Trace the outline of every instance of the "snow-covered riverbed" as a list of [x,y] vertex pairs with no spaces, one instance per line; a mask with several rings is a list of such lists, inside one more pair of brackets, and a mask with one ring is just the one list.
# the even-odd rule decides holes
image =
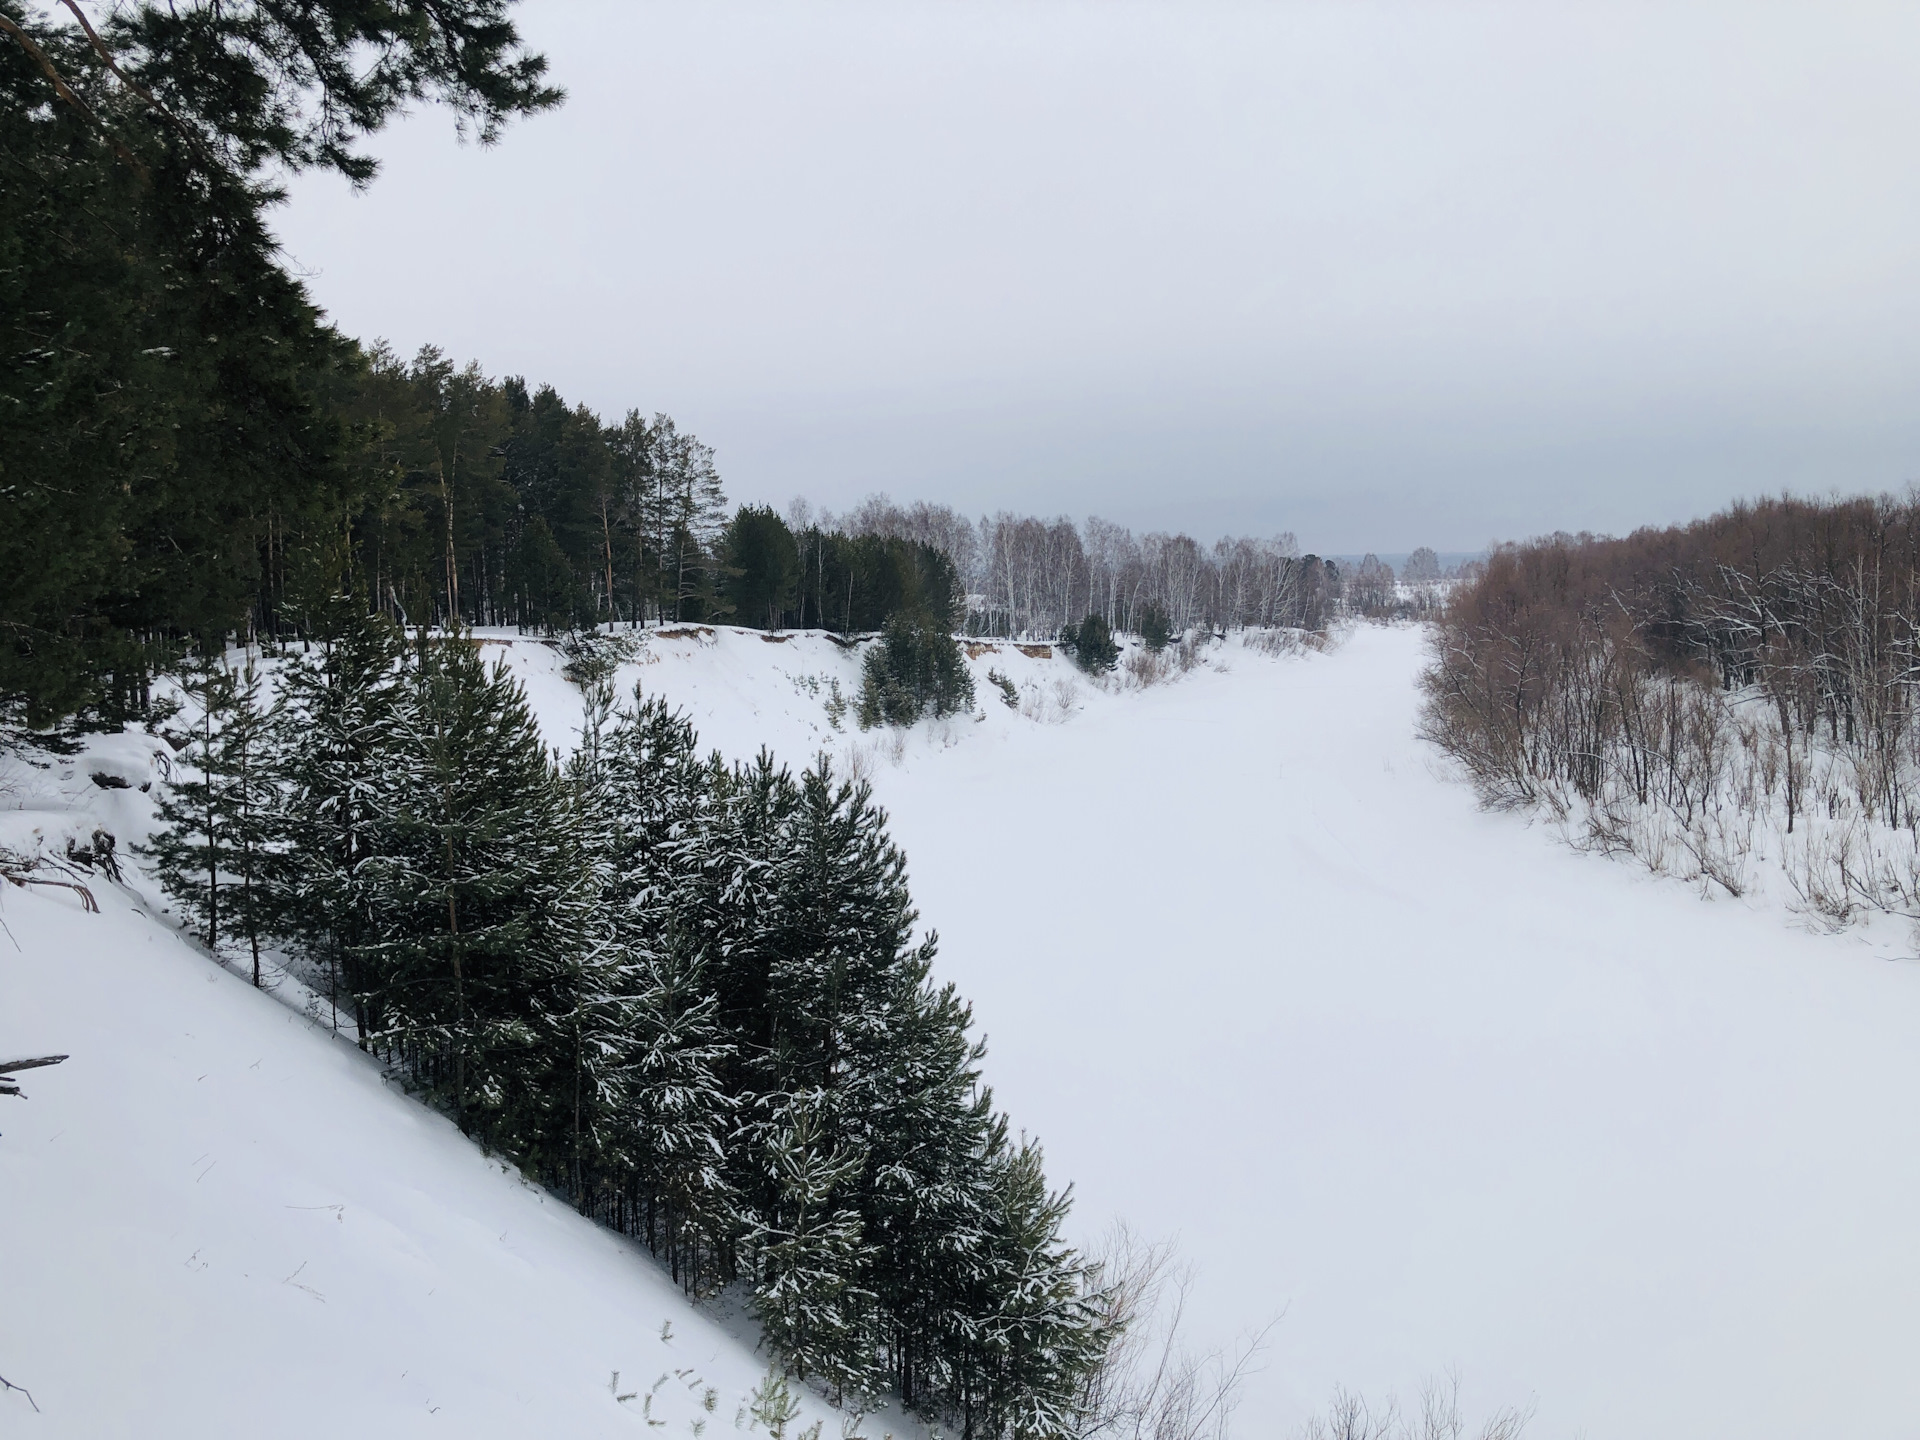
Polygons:
[[1285,1434],[1338,1383],[1380,1394],[1452,1366],[1477,1410],[1538,1399],[1532,1436],[1630,1440],[1691,1437],[1913,1436],[1920,1418],[1920,973],[1904,944],[1813,936],[1767,914],[1568,849],[1517,817],[1483,814],[1414,737],[1419,632],[1362,628],[1335,654],[1280,661],[1248,656],[1108,707],[879,773],[926,921],[942,932],[942,967],[974,1001],[1003,1104],[1045,1140],[1053,1173],[1076,1181],[1083,1224],[1120,1214],[1150,1234],[1175,1234],[1200,1271],[1191,1313],[1215,1340],[1285,1310],[1240,1416],[1239,1434]]

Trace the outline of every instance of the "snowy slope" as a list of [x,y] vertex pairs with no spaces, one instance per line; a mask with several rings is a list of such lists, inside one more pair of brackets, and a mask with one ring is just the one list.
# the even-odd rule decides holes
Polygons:
[[[619,632],[636,646],[636,657],[617,671],[616,684],[623,702],[637,685],[644,695],[663,695],[689,714],[704,745],[737,759],[748,759],[764,745],[796,770],[821,753],[865,765],[948,748],[984,737],[1024,735],[1037,726],[1058,725],[1087,710],[1119,705],[1136,688],[1117,676],[1110,692],[1090,684],[1053,645],[979,641],[967,647],[976,693],[976,713],[923,722],[911,732],[861,732],[851,707],[837,722],[828,712],[834,684],[850,706],[858,697],[863,657],[872,642],[845,645],[821,631],[767,633],[737,628],[688,625],[647,632]],[[489,660],[503,659],[525,686],[551,744],[570,748],[577,742],[581,713],[580,692],[563,677],[565,661],[556,645],[506,631],[477,631]],[[1018,690],[1018,706],[1009,706],[988,675],[998,672]]]
[[[128,891],[96,879],[97,916],[68,891],[0,887],[0,1058],[68,1051],[69,1061],[22,1076],[27,1096],[0,1109],[0,1375],[31,1390],[39,1415],[20,1394],[0,1394],[0,1434],[102,1440],[118,1437],[633,1436],[719,1434],[755,1429],[744,1410],[764,1375],[766,1358],[687,1302],[646,1256],[486,1158],[449,1124],[390,1087],[354,1048],[190,948]],[[0,838],[15,847],[92,830],[91,811],[133,833],[142,822],[139,790],[100,790],[87,776],[98,767],[138,780],[156,742],[124,735],[14,796]],[[844,1418],[809,1396],[790,1436],[816,1421],[837,1437]],[[864,1435],[921,1433],[885,1415],[867,1419]]]

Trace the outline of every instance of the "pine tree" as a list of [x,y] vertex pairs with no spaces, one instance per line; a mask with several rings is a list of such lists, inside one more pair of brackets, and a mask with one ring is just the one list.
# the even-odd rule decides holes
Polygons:
[[259,675],[251,662],[237,672],[223,660],[200,659],[183,666],[182,681],[198,713],[192,737],[177,763],[186,771],[165,787],[157,806],[163,826],[148,846],[164,889],[198,919],[203,940],[216,953],[223,939],[244,938],[250,950],[254,984],[261,984],[260,941],[270,928],[271,894],[268,877],[278,788],[269,718],[261,703]]
[[605,856],[598,907],[606,935],[593,970],[587,1077],[594,1097],[592,1149],[600,1168],[644,1195],[645,1235],[656,1254],[663,1250],[676,1281],[694,1290],[715,1260],[724,1271],[738,1225],[738,1211],[724,1165],[736,1107],[721,1075],[733,1055],[717,1024],[718,1004],[694,930],[682,923],[692,898],[691,882],[711,841],[709,772],[695,760],[693,728],[661,703],[639,698],[607,727],[612,695],[605,688],[588,696],[588,719],[572,773],[591,819],[592,843]]
[[575,811],[518,684],[500,666],[489,672],[472,643],[459,636],[431,637],[423,633],[408,656],[394,734],[378,778],[376,848],[362,861],[371,934],[358,946],[359,980],[384,1019],[377,1039],[395,1049],[467,1129],[513,1143],[525,1162],[564,1171],[574,1150],[573,1098],[582,1037],[576,1020],[585,994],[582,942],[590,923],[594,876]]
[[[724,1259],[739,1228],[740,1210],[726,1167],[726,1151],[735,1134],[736,1101],[725,1092],[720,1072],[733,1051],[717,1027],[718,998],[706,988],[703,964],[678,935],[668,935],[664,953],[645,966],[634,1036],[635,1061],[630,1072],[633,1123],[641,1141],[640,1172],[657,1208],[659,1249],[664,1249],[673,1278],[692,1292],[699,1287],[706,1258],[712,1255]],[[654,1215],[650,1210],[649,1241],[655,1238]]]
[[652,484],[651,519],[657,528],[654,548],[661,566],[660,606],[662,619],[697,619],[705,617],[704,601],[712,594],[711,556],[726,522],[724,495],[711,448],[690,435],[680,434],[669,416],[656,415],[646,435],[647,471]]
[[[947,1397],[952,1356],[966,1330],[968,1257],[988,1227],[988,1199],[979,1173],[993,1116],[977,1085],[977,1048],[966,1039],[967,1014],[950,990],[934,991],[927,984],[935,943],[912,944],[914,920],[902,857],[866,787],[837,781],[825,759],[801,776],[776,871],[777,909],[767,975],[767,1051],[759,1078],[776,1113],[804,1108],[823,1148],[864,1157],[847,1196],[861,1223],[860,1269],[845,1280],[866,1299],[867,1330],[842,1333],[841,1366],[891,1379],[907,1402],[937,1410]],[[776,1192],[760,1201],[777,1213],[783,1200]],[[775,1130],[770,1143],[777,1152],[784,1132]]]
[[753,1308],[766,1336],[794,1375],[819,1379],[830,1387],[837,1401],[871,1394],[878,1379],[871,1358],[871,1293],[860,1283],[866,1257],[859,1214],[850,1198],[866,1159],[858,1149],[834,1145],[824,1136],[815,1105],[803,1100],[791,1103],[765,1148],[771,1202],[749,1236],[757,1272]]
[[926,712],[937,717],[971,708],[975,699],[972,679],[952,634],[922,618],[903,612],[888,618],[880,642],[865,656],[858,718],[863,729],[882,724],[911,726]]
[[861,1201],[867,1236],[875,1249],[871,1283],[890,1324],[885,1336],[892,1382],[906,1405],[937,1410],[948,1407],[959,1393],[960,1364],[970,1331],[968,1321],[984,1273],[994,1205],[987,1162],[1005,1130],[978,1078],[982,1047],[967,1036],[970,1014],[951,986],[934,988],[924,980],[935,950],[931,939],[914,952],[911,972],[920,979],[914,996],[885,1038],[870,1089],[870,1166]]
[[1099,1361],[1107,1340],[1100,1298],[1090,1290],[1090,1268],[1059,1235],[1070,1206],[1069,1193],[1049,1190],[1038,1144],[1024,1140],[1016,1146],[999,1145],[991,1166],[996,1220],[976,1308],[967,1402],[970,1422],[977,1407],[988,1431],[1015,1440],[1046,1440],[1072,1432],[1084,1381]]
[[1079,626],[1066,626],[1061,633],[1062,644],[1070,650],[1077,664],[1092,675],[1113,669],[1118,662],[1119,648],[1104,617],[1096,612],[1088,614]]
[[222,864],[231,855],[235,780],[220,738],[235,708],[237,684],[234,674],[219,659],[191,658],[181,666],[181,685],[198,713],[189,743],[175,761],[186,771],[169,782],[156,807],[163,827],[148,845],[163,889],[198,919],[202,941],[217,952],[222,933],[223,896],[228,884]]
[[287,854],[273,879],[277,926],[324,968],[336,1025],[342,995],[352,997],[358,1037],[363,1045],[383,1019],[354,968],[360,945],[371,935],[362,863],[373,853],[380,821],[376,800],[402,697],[397,681],[401,647],[399,634],[381,617],[356,614],[344,601],[336,613],[316,617],[326,628],[318,646],[288,656],[276,720],[285,781],[281,827]]
[[1158,605],[1150,603],[1143,608],[1139,624],[1140,634],[1148,650],[1157,652],[1166,648],[1172,637],[1170,624],[1166,613]]
[[232,703],[218,742],[221,768],[229,778],[227,802],[228,873],[232,878],[227,899],[229,933],[243,934],[249,947],[253,984],[261,986],[261,941],[276,926],[274,873],[282,861],[280,820],[282,795],[280,738],[270,711],[262,702],[260,674],[250,658],[234,677]]

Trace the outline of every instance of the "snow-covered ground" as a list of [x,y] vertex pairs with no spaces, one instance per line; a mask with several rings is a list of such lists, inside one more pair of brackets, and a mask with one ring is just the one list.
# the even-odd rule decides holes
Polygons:
[[1906,944],[1814,936],[1758,911],[1565,848],[1518,818],[1479,812],[1467,787],[1442,776],[1413,734],[1420,633],[1363,627],[1335,654],[1283,661],[1247,657],[1027,736],[880,773],[925,919],[942,933],[942,968],[974,1001],[1002,1102],[1046,1141],[1052,1172],[1077,1183],[1082,1224],[1121,1214],[1150,1235],[1176,1233],[1201,1271],[1192,1311],[1216,1339],[1285,1311],[1241,1414],[1240,1434],[1285,1434],[1338,1383],[1379,1394],[1452,1366],[1477,1409],[1538,1399],[1533,1436],[1628,1439],[1920,1435],[1920,977]]
[[[973,658],[981,715],[925,724],[899,741],[830,723],[832,685],[852,696],[859,658],[820,636],[721,631],[653,637],[621,678],[684,704],[709,743],[740,756],[765,743],[796,766],[823,748],[870,772],[907,853],[923,920],[942,934],[941,969],[974,1001],[999,1101],[1048,1148],[1050,1173],[1075,1185],[1084,1234],[1121,1215],[1148,1235],[1175,1235],[1200,1272],[1189,1315],[1198,1339],[1222,1342],[1283,1312],[1235,1429],[1284,1437],[1340,1383],[1377,1394],[1456,1368],[1472,1408],[1537,1401],[1534,1437],[1909,1437],[1920,1398],[1920,981],[1903,935],[1815,937],[1764,911],[1568,850],[1517,817],[1483,814],[1413,736],[1419,632],[1362,628],[1332,654],[1271,658],[1226,645],[1205,668],[1151,689],[1103,693],[1058,659],[1002,646]],[[59,892],[0,896],[18,951],[0,935],[0,1053],[72,1050],[0,1113],[0,1375],[33,1386],[46,1417],[0,1394],[0,1431],[54,1435],[418,1433],[587,1435],[648,1428],[624,1394],[686,1369],[722,1392],[708,1430],[726,1433],[763,1362],[686,1309],[647,1261],[485,1161],[447,1126],[386,1088],[356,1056],[165,935],[124,895],[102,886],[105,914],[86,917]],[[524,677],[555,743],[569,740],[579,705],[552,647],[521,638],[496,647]],[[143,799],[87,781],[71,772],[64,792],[135,828]],[[689,1379],[669,1378],[654,1406],[679,1435],[701,1414]],[[74,825],[49,793],[3,827]],[[137,781],[144,738],[121,737],[119,764]],[[1003,705],[989,668],[1016,685],[1017,706]]]

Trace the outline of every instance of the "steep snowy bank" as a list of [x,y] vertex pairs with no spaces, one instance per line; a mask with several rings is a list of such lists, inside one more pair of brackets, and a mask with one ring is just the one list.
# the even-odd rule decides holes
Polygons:
[[[1121,1215],[1149,1234],[1176,1234],[1201,1272],[1190,1315],[1219,1342],[1285,1311],[1239,1418],[1240,1434],[1286,1434],[1340,1385],[1406,1393],[1437,1369],[1457,1367],[1473,1410],[1538,1399],[1535,1436],[1907,1436],[1920,1388],[1907,1360],[1920,1336],[1920,973],[1898,928],[1815,937],[1777,908],[1699,897],[1692,887],[1568,849],[1521,817],[1486,814],[1413,735],[1421,633],[1363,627],[1335,653],[1276,660],[1228,646],[1179,683],[1113,696],[1073,679],[1070,665],[1004,647],[973,660],[984,719],[922,727],[897,747],[833,730],[804,676],[853,684],[858,662],[815,635],[776,645],[737,631],[661,644],[623,675],[686,706],[711,742],[744,755],[764,740],[796,763],[816,747],[863,750],[908,856],[924,922],[942,934],[941,969],[974,1001],[1001,1103],[1047,1143],[1051,1173],[1076,1184],[1083,1233]],[[986,668],[1012,676],[1033,718],[998,703]],[[556,681],[545,715],[557,739],[577,704]],[[525,642],[508,648],[531,678],[559,661]]]
[[[608,1436],[652,1434],[658,1420],[674,1435],[767,1432],[749,1413],[766,1358],[687,1303],[648,1257],[488,1159],[449,1123],[384,1084],[373,1064],[342,1040],[212,963],[148,914],[134,894],[95,878],[101,914],[88,914],[70,891],[5,888],[0,897],[0,1058],[65,1051],[68,1062],[22,1076],[26,1095],[0,1110],[0,1375],[31,1390],[39,1415],[21,1394],[0,1394],[0,1434],[98,1440],[165,1437]],[[8,842],[85,824],[76,811],[9,814]],[[101,791],[81,777],[71,798],[98,797],[137,824],[138,789]],[[820,1421],[827,1437],[841,1435],[843,1417],[808,1396],[787,1435]],[[863,1434],[919,1434],[896,1415],[869,1417]],[[141,748],[120,737],[123,766],[134,769]]]

